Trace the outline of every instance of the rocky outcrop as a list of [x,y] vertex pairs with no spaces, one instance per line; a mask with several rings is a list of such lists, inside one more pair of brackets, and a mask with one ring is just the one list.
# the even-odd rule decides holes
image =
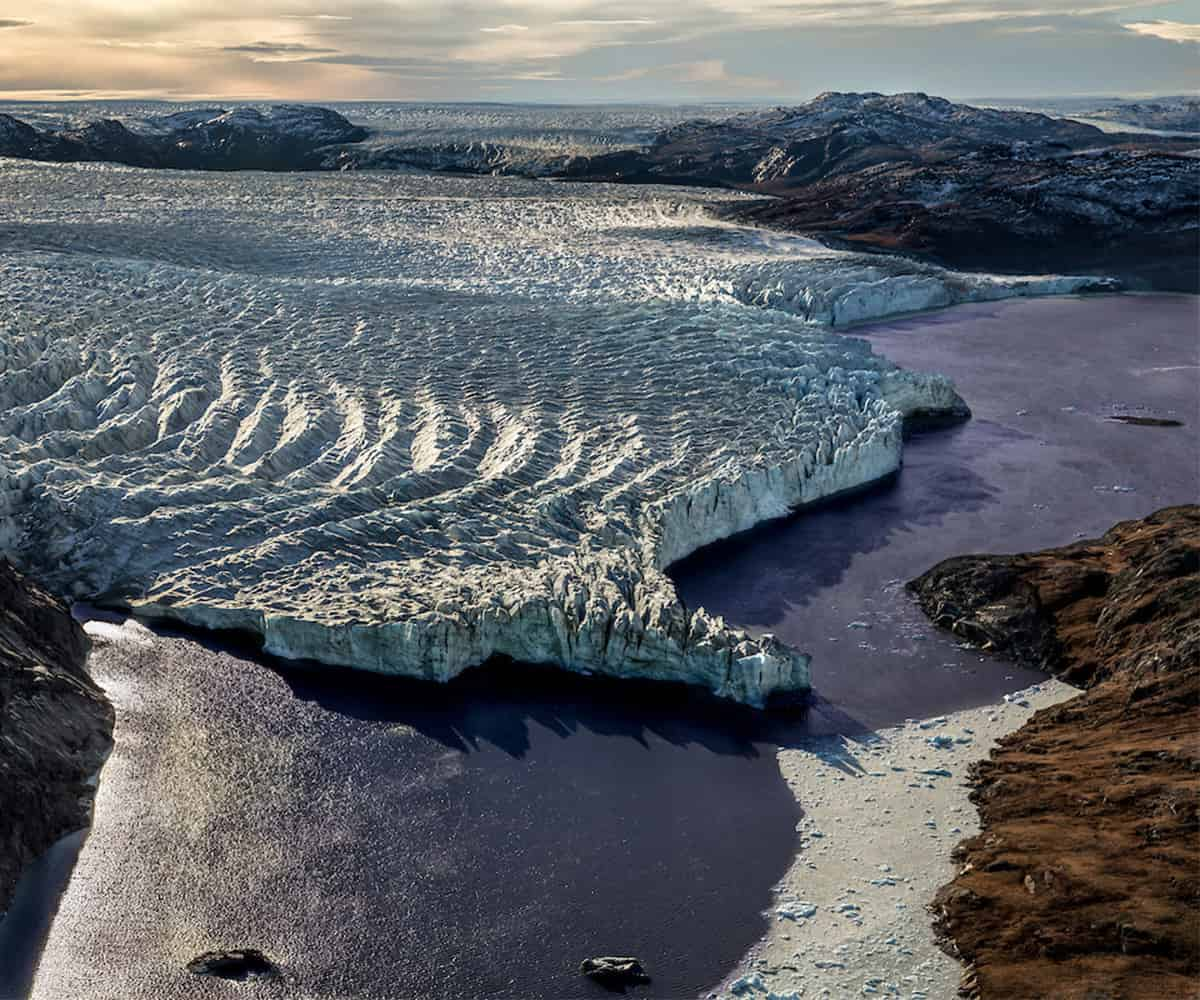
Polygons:
[[231,111],[218,108],[190,111],[126,122],[106,118],[78,128],[57,131],[36,129],[10,116],[0,114],[0,155],[53,162],[102,161],[138,167],[208,170],[305,170],[321,168],[325,147],[363,141],[370,133],[330,109],[300,105],[276,105],[263,110],[245,106]]
[[1084,695],[1038,713],[973,772],[973,800],[981,812],[982,832],[956,849],[962,872],[934,900],[935,926],[949,949],[969,965],[962,992],[967,996],[1021,1000],[1109,1000],[1192,995],[1200,972],[1200,740],[1195,721],[1200,699],[1200,506],[1167,508],[1143,520],[1121,523],[1100,539],[1024,556],[970,556],[943,562],[911,585],[925,611],[939,624],[975,644],[1086,687]]
[[992,146],[933,162],[895,160],[877,167],[828,177],[778,199],[748,205],[733,203],[722,206],[721,215],[732,220],[834,239],[859,248],[916,253],[953,268],[1024,274],[1046,271],[1113,274],[1132,286],[1194,292],[1200,289],[1200,225],[1200,159],[1170,152],[1121,148],[1079,154],[1040,156],[1006,146]]
[[6,560],[0,558],[0,913],[7,906],[21,869],[63,836],[89,824],[94,778],[110,747],[113,718],[112,708],[84,669],[89,640],[64,603],[18,573]]
[[279,978],[281,974],[280,968],[263,953],[256,949],[239,949],[207,952],[188,962],[187,969],[194,974],[228,980],[243,981],[254,979],[272,979]]
[[608,956],[584,960],[581,964],[580,971],[584,975],[609,988],[618,989],[630,986],[649,983],[651,979],[638,959],[631,957],[616,957]]
[[1021,144],[1024,148],[1053,152],[1107,145],[1114,140],[1094,126],[1034,113],[978,108],[923,94],[825,93],[804,105],[749,112],[718,121],[696,120],[662,131],[649,149],[607,154],[572,164],[574,175],[634,182],[722,185],[781,193],[836,175],[854,173],[883,164],[933,162],[988,146]]

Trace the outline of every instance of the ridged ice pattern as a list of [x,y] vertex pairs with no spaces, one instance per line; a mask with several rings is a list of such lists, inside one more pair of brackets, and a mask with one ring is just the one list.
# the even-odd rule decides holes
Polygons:
[[691,681],[750,704],[807,685],[807,658],[767,637],[753,639],[679,602],[663,568],[700,546],[823,496],[872,481],[899,467],[900,410],[949,408],[958,401],[946,380],[900,373],[860,341],[828,333],[785,312],[748,306],[754,299],[822,318],[875,281],[885,299],[906,287],[1003,291],[1008,285],[827,251],[803,240],[764,236],[707,222],[685,194],[486,180],[384,176],[168,175],[92,165],[50,166],[0,161],[0,259],[0,549],[79,597],[104,597],[202,625],[255,629],[277,653],[444,680],[496,653],[580,670]]

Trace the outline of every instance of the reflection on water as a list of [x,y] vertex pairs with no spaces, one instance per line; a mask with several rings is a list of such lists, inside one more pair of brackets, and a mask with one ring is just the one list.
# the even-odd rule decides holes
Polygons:
[[104,638],[92,666],[117,703],[117,746],[101,785],[95,826],[51,935],[33,995],[52,998],[216,996],[236,988],[190,977],[185,962],[208,948],[259,947],[288,968],[289,995],[329,997],[562,997],[604,995],[576,971],[582,958],[613,952],[638,954],[648,964],[656,996],[695,996],[718,981],[761,932],[770,889],[789,863],[799,811],[777,771],[772,744],[749,711],[732,711],[674,689],[584,681],[541,672],[480,672],[447,689],[341,672],[286,670],[185,639],[149,634],[133,622]]

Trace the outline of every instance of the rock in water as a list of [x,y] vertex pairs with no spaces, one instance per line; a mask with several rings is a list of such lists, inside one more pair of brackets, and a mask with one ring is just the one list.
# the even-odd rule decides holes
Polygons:
[[89,824],[94,786],[90,780],[99,769],[111,745],[113,711],[84,668],[90,642],[65,603],[17,572],[6,559],[0,558],[0,846],[0,914],[6,909],[21,869],[62,837]]
[[187,967],[190,972],[199,975],[210,976],[223,979],[243,981],[252,978],[277,978],[280,974],[280,968],[260,951],[255,949],[238,949],[234,950],[206,952],[189,962]]
[[584,960],[579,968],[582,974],[606,986],[619,987],[648,983],[652,980],[638,959],[631,957],[619,957],[607,956]]
[[1195,723],[1200,702],[1200,505],[1171,508],[1114,527],[1102,538],[1048,551],[1018,556],[972,556],[945,561],[911,585],[927,614],[956,634],[1087,688],[1077,699],[1039,712],[1007,739],[974,772],[972,799],[980,810],[983,833],[960,844],[955,856],[964,865],[958,877],[938,893],[934,906],[936,928],[949,949],[971,965],[963,987],[966,996],[1019,1000],[1193,996],[1200,971],[1200,734]]

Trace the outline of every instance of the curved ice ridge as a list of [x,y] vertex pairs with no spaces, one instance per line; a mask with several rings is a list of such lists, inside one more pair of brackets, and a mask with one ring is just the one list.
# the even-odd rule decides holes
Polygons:
[[583,672],[684,681],[752,705],[808,685],[808,657],[768,636],[751,636],[680,602],[664,569],[700,546],[896,471],[901,460],[903,414],[961,407],[945,378],[901,372],[858,339],[833,334],[780,311],[747,307],[737,296],[675,294],[706,274],[752,266],[858,272],[862,259],[695,222],[636,201],[636,194],[473,182],[469,191],[442,178],[179,176],[106,169],[26,167],[5,174],[0,200],[13,222],[0,228],[0,550],[77,597],[121,601],[148,614],[261,633],[271,653],[443,681],[497,654]]

